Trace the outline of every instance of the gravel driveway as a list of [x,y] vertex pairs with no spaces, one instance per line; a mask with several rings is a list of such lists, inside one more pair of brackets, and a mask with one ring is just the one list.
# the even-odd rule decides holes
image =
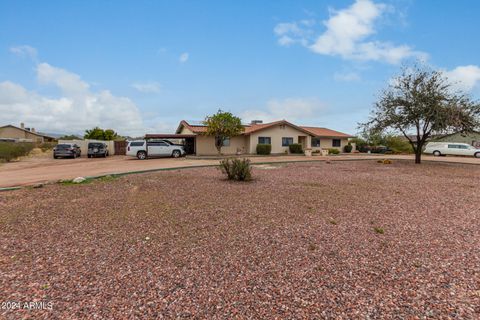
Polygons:
[[0,318],[69,319],[125,319],[186,318],[211,319],[252,318],[256,319],[289,318],[381,319],[448,318],[471,319],[480,318],[480,168],[476,166],[430,163],[419,165],[403,162],[386,165],[368,161],[351,162],[303,163],[257,167],[254,171],[255,180],[249,183],[233,183],[222,180],[220,172],[212,167],[126,176],[110,181],[97,181],[81,185],[51,185],[38,189],[29,189],[0,193],[0,302],[44,302],[43,307],[32,310],[0,310]]

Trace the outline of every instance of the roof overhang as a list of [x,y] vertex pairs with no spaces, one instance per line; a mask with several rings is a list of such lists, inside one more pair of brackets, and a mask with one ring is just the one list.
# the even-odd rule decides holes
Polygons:
[[146,134],[145,137],[145,139],[166,139],[170,138],[171,139],[175,139],[192,138],[198,136],[194,134]]

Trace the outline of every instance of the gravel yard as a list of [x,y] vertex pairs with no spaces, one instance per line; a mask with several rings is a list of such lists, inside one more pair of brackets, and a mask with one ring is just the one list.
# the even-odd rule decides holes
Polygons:
[[471,319],[480,318],[480,166],[428,163],[420,165],[399,161],[387,166],[370,160],[326,163],[302,163],[254,168],[254,181],[247,183],[226,182],[216,168],[202,168],[133,175],[79,185],[50,185],[40,188],[0,193],[0,302],[52,302],[52,310],[0,310],[0,318],[65,319],[189,318],[208,319],[253,318],[259,319],[280,318],[400,318],[448,318]]

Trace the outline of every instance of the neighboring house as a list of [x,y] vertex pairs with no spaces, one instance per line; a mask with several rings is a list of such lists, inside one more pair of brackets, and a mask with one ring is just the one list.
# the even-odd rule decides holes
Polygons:
[[[241,135],[225,140],[222,149],[222,154],[255,154],[257,144],[271,144],[272,148],[272,154],[283,154],[287,152],[290,144],[297,143],[301,143],[304,149],[310,149],[313,151],[323,149],[336,148],[342,151],[344,146],[348,144],[348,139],[354,137],[347,134],[324,128],[316,127],[297,126],[285,120],[266,123],[259,121],[252,121],[252,123],[244,126],[244,131]],[[179,125],[176,131],[176,137],[185,136],[189,144],[193,143],[193,147],[189,153],[194,153],[198,155],[213,155],[217,154],[214,142],[214,137],[205,135],[207,130],[206,126],[200,123],[192,123],[182,120]],[[151,135],[160,138],[164,135]]]
[[22,142],[35,142],[39,143],[55,141],[56,139],[52,137],[36,132],[34,128],[25,128],[23,122],[20,127],[12,126],[14,125],[7,125],[0,127],[0,140],[5,140],[9,141],[12,140]]
[[461,133],[454,133],[446,135],[432,139],[432,141],[447,142],[451,142],[466,143],[471,145],[477,148],[480,148],[480,132],[479,132],[471,131],[473,132]]

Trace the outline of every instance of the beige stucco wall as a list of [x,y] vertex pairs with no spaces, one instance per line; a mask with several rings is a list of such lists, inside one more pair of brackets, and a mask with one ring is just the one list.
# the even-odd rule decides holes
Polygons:
[[324,138],[320,137],[320,147],[313,147],[312,145],[312,151],[324,149],[328,149],[333,148],[337,149],[341,152],[343,152],[344,149],[343,149],[348,143],[348,139],[346,138],[339,139],[341,140],[341,146],[339,147],[333,147],[332,144],[332,140],[335,138]]
[[3,128],[0,128],[0,137],[2,138],[23,139],[29,139],[33,142],[42,142],[44,141],[43,137],[38,136],[30,133],[26,131],[12,127],[7,127]]
[[193,134],[193,132],[187,128],[183,126],[181,131],[180,134]]
[[249,153],[256,154],[256,147],[258,143],[258,137],[271,137],[271,142],[272,148],[271,153],[274,154],[285,153],[285,151],[288,151],[288,147],[282,147],[282,137],[292,137],[294,143],[299,143],[299,136],[306,136],[305,144],[305,148],[308,148],[310,143],[310,137],[305,133],[287,125],[281,126],[282,125],[278,125],[250,134]]
[[[215,141],[213,136],[197,135],[196,140],[196,155],[217,155],[218,153],[215,147]],[[230,139],[230,146],[222,147],[222,154],[227,154],[248,153],[248,136],[237,136]]]

